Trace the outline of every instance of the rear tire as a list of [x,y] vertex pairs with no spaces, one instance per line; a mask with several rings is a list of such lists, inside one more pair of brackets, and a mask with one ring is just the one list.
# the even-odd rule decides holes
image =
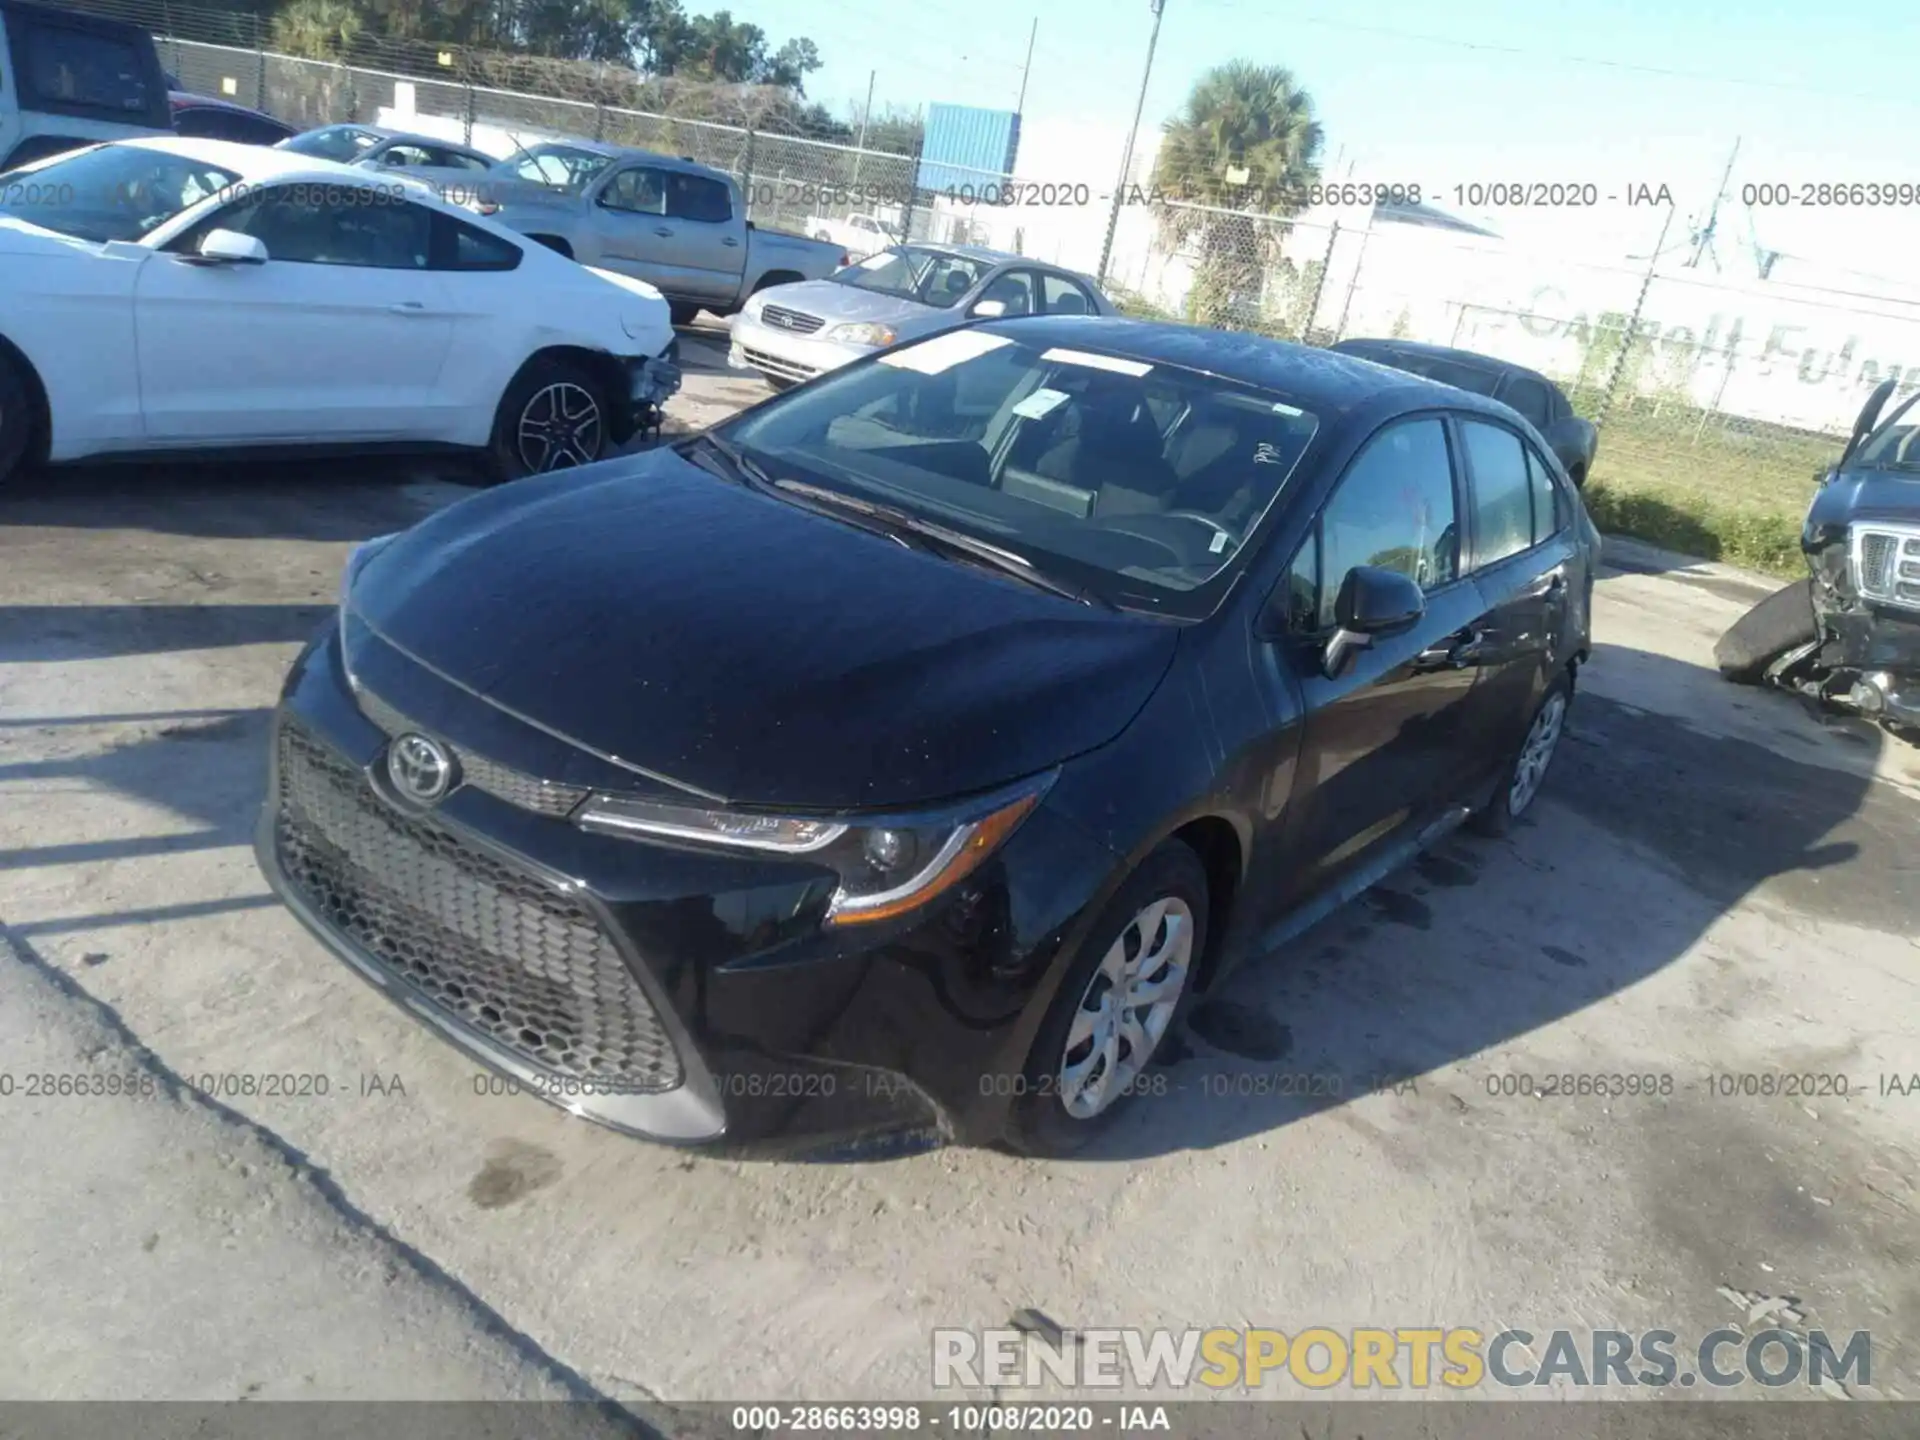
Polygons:
[[1738,684],[1760,684],[1768,667],[1786,651],[1816,639],[1817,627],[1812,605],[1810,578],[1793,582],[1755,605],[1723,635],[1715,647],[1715,659],[1723,678]]
[[[1075,1153],[1104,1131],[1131,1099],[1165,1037],[1175,1032],[1191,1002],[1208,935],[1209,895],[1205,868],[1191,846],[1169,839],[1149,854],[1113,897],[1063,977],[1024,1068],[1005,1132],[1008,1147],[1034,1157],[1062,1157]],[[1134,1006],[1123,1002],[1144,994],[1164,994],[1164,1000]],[[1076,1090],[1067,1077],[1085,1067],[1084,1084]]]
[[596,462],[606,454],[609,441],[609,404],[598,378],[573,362],[555,357],[540,357],[525,365],[507,388],[498,408],[488,455],[488,471],[496,483]]
[[1542,696],[1511,764],[1507,767],[1490,802],[1473,816],[1468,825],[1474,832],[1490,838],[1505,837],[1536,800],[1561,740],[1573,694],[1572,673],[1563,669]]
[[670,302],[670,322],[676,327],[692,326],[701,312],[701,306],[679,302]]
[[38,421],[32,389],[18,361],[0,348],[0,486],[4,485],[20,471],[32,452]]

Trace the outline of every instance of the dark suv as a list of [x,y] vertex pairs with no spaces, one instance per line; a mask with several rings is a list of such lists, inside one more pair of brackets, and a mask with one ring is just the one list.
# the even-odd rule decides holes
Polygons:
[[1399,369],[1497,400],[1519,413],[1548,442],[1575,485],[1582,486],[1591,470],[1597,448],[1597,428],[1575,413],[1565,393],[1544,375],[1521,366],[1473,352],[1403,340],[1357,338],[1339,342],[1331,349]]

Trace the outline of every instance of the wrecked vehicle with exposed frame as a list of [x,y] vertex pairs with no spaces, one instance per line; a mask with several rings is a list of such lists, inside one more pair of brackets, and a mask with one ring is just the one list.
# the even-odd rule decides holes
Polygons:
[[1887,379],[1870,395],[1837,462],[1814,477],[1818,488],[1807,513],[1800,542],[1811,573],[1758,603],[1720,638],[1714,653],[1722,674],[1737,683],[1769,684],[1872,719],[1911,740],[1920,740],[1920,418],[1918,390],[1881,419],[1897,383]]

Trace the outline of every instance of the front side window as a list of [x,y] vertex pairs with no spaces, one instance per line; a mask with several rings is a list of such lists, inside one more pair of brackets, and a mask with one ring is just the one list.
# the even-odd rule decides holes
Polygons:
[[55,232],[97,242],[137,240],[241,179],[237,172],[144,146],[108,144],[94,147],[0,175],[0,214]]
[[1458,529],[1453,472],[1444,424],[1436,417],[1394,423],[1367,442],[1323,510],[1317,527],[1319,547],[1316,628],[1324,631],[1335,624],[1335,601],[1347,573],[1358,565],[1388,569],[1410,577],[1428,593],[1458,578]]
[[599,204],[604,208],[630,214],[665,217],[667,213],[665,176],[661,171],[648,167],[631,167],[613,176],[599,196]]
[[1317,430],[1317,418],[1282,395],[1245,388],[1198,373],[1096,352],[1044,347],[981,328],[955,331],[883,353],[730,422],[722,431],[775,478],[788,477],[903,510],[1029,557],[1036,568],[1121,604],[1195,619],[1208,615]]
[[393,269],[427,269],[430,265],[434,212],[408,201],[397,200],[387,190],[350,186],[291,184],[262,189],[200,222],[170,248],[192,251],[210,230],[225,229],[253,236],[264,244],[270,261]]
[[1045,274],[1042,278],[1046,313],[1056,315],[1098,313],[1092,297],[1085,287],[1066,277],[1053,274]]
[[1487,423],[1462,419],[1461,428],[1473,478],[1476,565],[1491,564],[1530,548],[1534,542],[1532,498],[1532,484],[1522,442],[1513,432]]
[[1022,270],[1008,270],[993,278],[981,293],[976,304],[997,301],[1004,307],[1000,314],[1009,317],[1029,315],[1036,312],[1033,278],[1030,272]]
[[1513,378],[1508,380],[1500,395],[1501,400],[1520,414],[1537,429],[1545,430],[1551,422],[1551,403],[1548,389],[1540,382],[1524,378]]
[[952,308],[981,281],[989,267],[969,257],[921,246],[896,246],[878,253],[837,272],[831,277],[836,282],[942,309]]

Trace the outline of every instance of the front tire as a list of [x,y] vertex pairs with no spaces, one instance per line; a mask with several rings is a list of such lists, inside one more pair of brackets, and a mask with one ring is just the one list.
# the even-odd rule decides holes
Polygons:
[[702,306],[680,302],[669,302],[671,324],[677,327],[685,327],[693,325],[699,316]]
[[1537,797],[1561,739],[1574,690],[1570,672],[1562,671],[1540,700],[1526,734],[1511,764],[1507,767],[1491,801],[1471,818],[1471,829],[1491,839],[1506,836]]
[[498,408],[489,453],[489,469],[495,481],[508,481],[592,463],[605,456],[608,443],[608,404],[599,381],[578,364],[550,356],[532,361],[511,381]]
[[1816,639],[1817,627],[1812,601],[1812,582],[1810,578],[1793,582],[1758,603],[1728,629],[1715,646],[1715,661],[1723,677],[1736,684],[1759,684],[1772,662],[1789,650]]
[[1173,839],[1151,852],[1108,904],[1063,978],[1029,1056],[1009,1119],[1005,1140],[1017,1152],[1038,1157],[1061,1157],[1077,1152],[1102,1132],[1125,1105],[1160,1045],[1181,1019],[1193,993],[1193,981],[1205,949],[1210,915],[1205,867],[1190,846]]
[[0,485],[4,485],[17,474],[25,464],[32,450],[37,422],[32,392],[18,362],[0,347]]

